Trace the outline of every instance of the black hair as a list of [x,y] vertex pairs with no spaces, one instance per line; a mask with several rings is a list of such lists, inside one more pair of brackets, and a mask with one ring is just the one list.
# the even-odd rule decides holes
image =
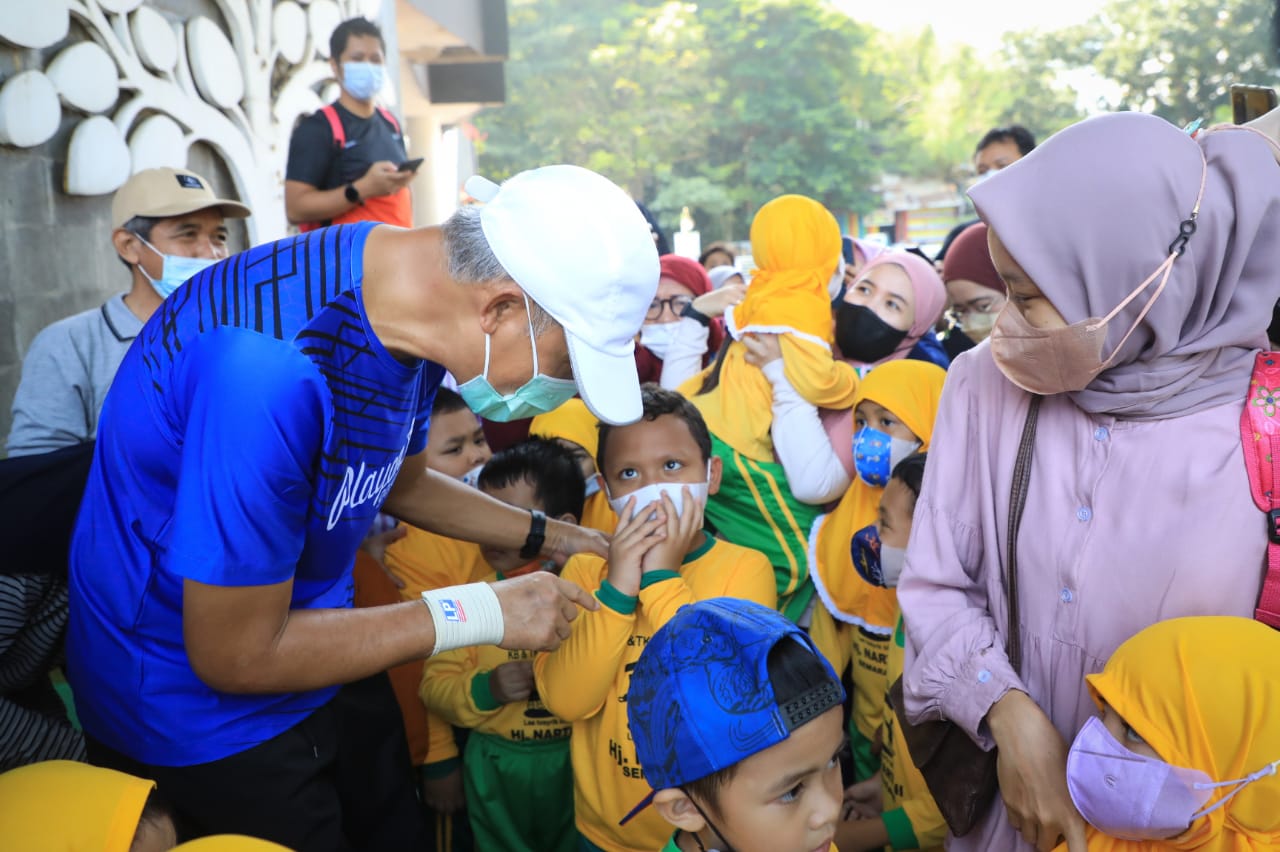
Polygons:
[[[811,691],[815,685],[832,680],[831,674],[825,662],[808,647],[794,638],[788,637],[779,641],[770,649],[767,659],[767,671],[777,705],[782,707]],[[682,786],[682,790],[689,796],[719,815],[718,799],[720,791],[735,776],[738,763]]]
[[1027,128],[1017,124],[1004,127],[993,128],[984,135],[974,150],[975,155],[990,145],[1000,142],[1011,141],[1017,146],[1022,156],[1029,154],[1036,146],[1036,139]]
[[[673,415],[684,421],[699,449],[703,463],[708,462],[712,455],[712,445],[709,431],[701,414],[696,407],[682,395],[674,391],[664,389],[653,383],[647,383],[641,386],[641,394],[643,410],[641,421],[654,421],[660,416]],[[598,470],[602,472],[606,469],[606,452],[608,439],[613,430],[620,427],[610,425],[602,421],[598,424],[599,440],[596,460]]]
[[441,386],[437,390],[432,405],[432,416],[445,415],[469,408],[458,393],[449,388]]
[[363,17],[357,17],[342,22],[333,31],[329,39],[330,56],[334,62],[339,62],[342,54],[345,50],[351,37],[372,36],[377,38],[384,51],[386,50],[386,42],[379,27],[371,21]]
[[892,471],[891,478],[901,481],[914,495],[918,499],[920,495],[927,458],[927,452],[913,453],[898,463]]
[[[154,227],[166,217],[134,216],[124,223],[121,228],[149,242],[150,242]],[[128,269],[132,270],[134,265],[117,255],[118,260]]]
[[527,482],[533,486],[535,498],[548,517],[557,518],[566,514],[581,520],[585,499],[585,480],[578,462],[570,450],[554,439],[534,436],[496,453],[484,466],[479,476],[479,486],[483,489],[502,488],[521,481]]
[[137,828],[130,849],[132,850],[139,840],[145,826],[157,829],[162,829],[167,825],[173,827],[177,833],[176,819],[172,810],[167,801],[157,790],[153,788],[144,804],[138,820]]
[[735,253],[726,242],[713,242],[702,253],[698,259],[699,264],[705,267],[707,258],[716,253],[721,253],[728,254],[731,258],[735,257]]

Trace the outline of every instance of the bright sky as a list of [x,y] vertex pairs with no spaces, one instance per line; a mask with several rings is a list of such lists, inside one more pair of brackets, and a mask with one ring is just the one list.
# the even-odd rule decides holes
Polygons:
[[930,25],[941,42],[961,42],[985,49],[992,49],[998,46],[1003,33],[1031,29],[1051,30],[1085,21],[1104,5],[1105,0],[1072,0],[1068,2],[1050,2],[1046,0],[833,0],[834,5],[856,19],[889,31],[915,31]]

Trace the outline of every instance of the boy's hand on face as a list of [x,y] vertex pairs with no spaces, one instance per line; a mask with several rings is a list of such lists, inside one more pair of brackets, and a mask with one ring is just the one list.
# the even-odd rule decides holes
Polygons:
[[662,494],[662,512],[665,516],[665,539],[658,542],[646,553],[642,562],[642,573],[654,571],[677,571],[688,553],[692,551],[701,538],[703,522],[703,506],[693,499],[690,489],[686,486],[682,491],[683,513],[679,513],[671,497],[667,494]]
[[522,660],[502,663],[489,673],[489,687],[494,699],[503,704],[525,701],[532,695],[534,688],[534,675],[531,661]]
[[638,594],[644,560],[650,552],[662,542],[666,535],[667,511],[674,512],[674,507],[663,507],[633,515],[635,499],[633,496],[624,507],[609,548],[608,581],[618,591],[631,596]]

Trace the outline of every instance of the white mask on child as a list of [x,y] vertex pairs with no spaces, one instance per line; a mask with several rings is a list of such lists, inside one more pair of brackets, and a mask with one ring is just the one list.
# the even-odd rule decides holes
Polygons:
[[663,494],[669,495],[676,509],[678,516],[682,516],[684,511],[683,489],[689,489],[692,499],[698,504],[705,507],[709,494],[710,462],[707,464],[707,481],[700,483],[656,483],[645,486],[623,497],[615,498],[611,496],[609,502],[615,513],[621,517],[628,502],[634,498],[635,506],[631,516],[639,515],[644,509],[661,503]]

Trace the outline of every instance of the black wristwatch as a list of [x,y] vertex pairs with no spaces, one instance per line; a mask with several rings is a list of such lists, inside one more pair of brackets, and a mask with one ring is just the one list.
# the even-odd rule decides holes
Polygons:
[[530,511],[531,515],[531,522],[530,529],[523,547],[519,553],[520,558],[533,559],[541,553],[545,541],[546,521],[546,516],[544,512],[535,509]]
[[359,192],[354,183],[355,182],[349,182],[344,189],[344,194],[347,201],[353,204],[359,204],[363,203]]
[[695,309],[691,302],[682,309],[680,316],[692,319],[700,323],[705,327],[709,327],[711,323],[711,318]]

